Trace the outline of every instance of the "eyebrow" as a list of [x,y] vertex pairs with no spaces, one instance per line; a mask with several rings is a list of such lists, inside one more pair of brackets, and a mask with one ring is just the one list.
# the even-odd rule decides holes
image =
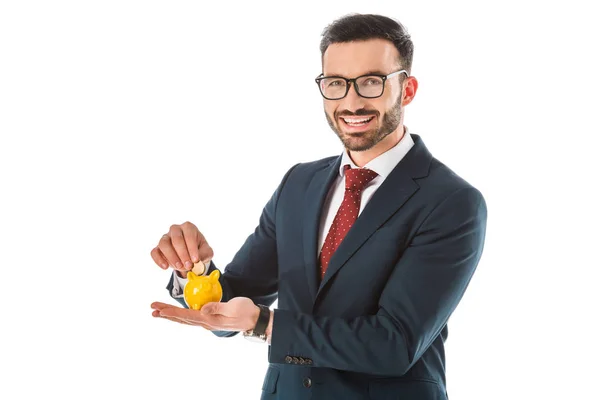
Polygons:
[[[363,73],[357,76],[370,75],[388,75],[388,73],[385,73],[380,70],[370,70],[368,71]],[[323,74],[323,76],[343,77],[348,78],[343,75],[341,74],[329,74],[327,75]]]

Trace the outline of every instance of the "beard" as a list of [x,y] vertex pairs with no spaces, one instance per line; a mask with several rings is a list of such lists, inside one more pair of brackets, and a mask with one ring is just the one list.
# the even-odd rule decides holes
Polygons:
[[[353,113],[347,111],[334,113],[334,119],[333,121],[325,110],[326,119],[329,125],[343,143],[344,147],[351,151],[365,151],[373,147],[387,136],[397,129],[401,120],[401,108],[402,92],[392,107],[385,112],[382,121],[380,118],[380,113],[376,110],[360,109]],[[342,116],[376,116],[381,123],[379,127],[358,133],[344,133],[341,131],[339,119]]]

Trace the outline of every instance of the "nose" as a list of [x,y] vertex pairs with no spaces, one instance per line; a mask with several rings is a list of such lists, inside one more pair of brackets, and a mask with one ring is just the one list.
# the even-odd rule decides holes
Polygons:
[[359,109],[365,108],[365,100],[363,97],[359,96],[356,90],[354,83],[351,83],[347,94],[343,99],[339,100],[340,104],[339,109],[346,109],[352,112],[354,112]]

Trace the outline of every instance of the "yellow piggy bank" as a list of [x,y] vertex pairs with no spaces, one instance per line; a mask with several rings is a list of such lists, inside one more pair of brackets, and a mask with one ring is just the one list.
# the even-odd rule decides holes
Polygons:
[[189,308],[195,310],[199,310],[205,304],[211,302],[219,302],[222,297],[222,288],[218,279],[220,275],[219,270],[214,270],[209,276],[197,275],[193,271],[188,271],[187,275],[188,281],[184,288],[184,299]]

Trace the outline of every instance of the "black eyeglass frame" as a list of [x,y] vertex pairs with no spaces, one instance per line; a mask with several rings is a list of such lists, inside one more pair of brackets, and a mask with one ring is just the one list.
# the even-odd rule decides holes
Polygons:
[[[378,98],[382,96],[385,90],[385,84],[388,79],[398,74],[403,73],[408,77],[410,76],[406,70],[402,69],[403,70],[396,71],[386,75],[376,74],[367,74],[351,79],[340,76],[321,76],[324,74],[320,74],[315,80],[319,88],[320,92],[324,99],[331,100],[338,100],[342,99],[346,97],[349,91],[350,85],[353,84],[356,92],[360,97],[372,99],[373,98]],[[320,86],[321,81],[327,78],[337,78],[342,79],[346,81],[346,90],[345,94],[341,97],[335,98],[330,98],[325,96]],[[368,76],[372,76],[381,78],[383,82],[382,89],[382,93],[377,96],[365,96],[361,94],[358,88],[357,80]]]

